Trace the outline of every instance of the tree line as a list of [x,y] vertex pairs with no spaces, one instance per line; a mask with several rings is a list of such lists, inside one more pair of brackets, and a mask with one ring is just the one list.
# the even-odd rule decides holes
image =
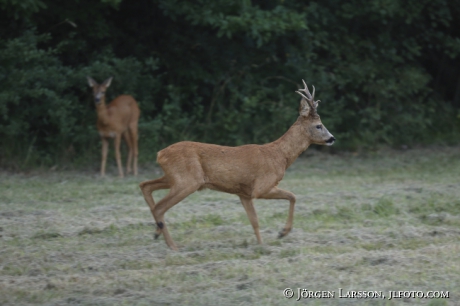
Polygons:
[[26,166],[83,163],[87,160],[98,161],[100,143],[95,127],[96,115],[86,79],[87,74],[100,82],[110,76],[115,77],[107,93],[108,101],[120,94],[132,94],[140,104],[141,116],[139,126],[140,162],[153,161],[157,150],[180,140],[191,140],[229,145],[270,142],[284,133],[297,117],[299,97],[294,92],[301,84],[302,79],[315,86],[322,120],[338,140],[333,150],[371,149],[382,145],[457,144],[460,133],[460,0],[353,0],[349,1],[325,0],[320,2],[296,0],[140,0],[136,1],[118,0],[0,0],[0,165]]

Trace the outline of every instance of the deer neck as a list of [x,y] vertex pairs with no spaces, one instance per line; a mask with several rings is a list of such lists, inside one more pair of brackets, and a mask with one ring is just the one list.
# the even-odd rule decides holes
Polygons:
[[100,103],[96,105],[96,108],[98,119],[101,122],[105,125],[107,125],[109,122],[109,115],[107,107],[105,103],[105,97],[102,97]]
[[309,147],[310,143],[306,132],[302,126],[301,122],[301,118],[299,117],[296,122],[292,125],[286,133],[273,143],[278,148],[281,153],[282,158],[286,161],[286,169],[297,159],[299,155],[303,152]]

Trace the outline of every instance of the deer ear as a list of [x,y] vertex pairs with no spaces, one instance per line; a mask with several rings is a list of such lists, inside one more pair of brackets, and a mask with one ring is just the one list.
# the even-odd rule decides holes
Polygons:
[[94,87],[94,86],[98,85],[96,81],[89,76],[87,76],[87,80],[90,87]]
[[109,87],[113,78],[114,77],[109,77],[109,78],[105,80],[102,84],[103,85],[107,88],[108,87]]
[[305,116],[305,117],[309,116],[309,115],[311,108],[309,104],[306,100],[305,98],[301,98],[300,103],[299,109],[299,113],[301,116]]

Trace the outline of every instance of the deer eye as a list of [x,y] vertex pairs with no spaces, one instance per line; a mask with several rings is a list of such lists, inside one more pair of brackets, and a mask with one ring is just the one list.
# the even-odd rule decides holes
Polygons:
[[317,125],[316,128],[318,129],[322,129],[322,125]]

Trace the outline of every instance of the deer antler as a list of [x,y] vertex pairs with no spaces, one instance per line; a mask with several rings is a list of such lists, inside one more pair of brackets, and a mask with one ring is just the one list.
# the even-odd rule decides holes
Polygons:
[[[304,89],[300,89],[297,91],[296,92],[304,98],[306,99],[306,100],[312,108],[316,109],[320,100],[314,101],[315,89],[315,88],[312,84],[313,90],[313,91],[312,95],[308,89],[307,85],[304,80],[302,80],[305,88]],[[305,93],[306,95],[306,96],[302,93],[301,92],[301,91]]]

